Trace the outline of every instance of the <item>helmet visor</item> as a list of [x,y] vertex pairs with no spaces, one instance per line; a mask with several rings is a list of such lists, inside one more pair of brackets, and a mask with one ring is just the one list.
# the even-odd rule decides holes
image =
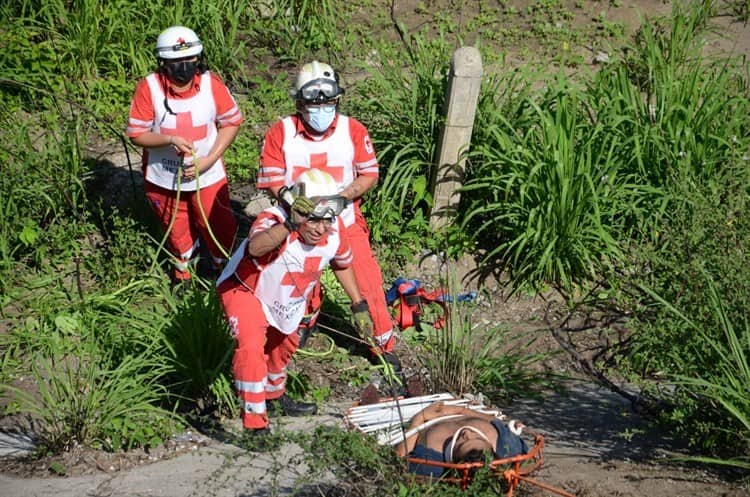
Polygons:
[[343,94],[343,89],[339,87],[335,80],[320,78],[308,82],[299,89],[297,93],[297,99],[300,99],[308,103],[319,103],[334,99]]
[[335,196],[315,197],[311,198],[314,205],[314,208],[310,216],[316,218],[332,218],[337,216],[342,212],[346,205],[346,200],[343,196]]

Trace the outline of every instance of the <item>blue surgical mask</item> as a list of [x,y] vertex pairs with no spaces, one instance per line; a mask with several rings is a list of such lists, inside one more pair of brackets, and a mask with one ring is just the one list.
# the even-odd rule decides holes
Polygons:
[[315,130],[320,133],[324,133],[331,125],[336,115],[336,107],[335,103],[330,105],[310,106],[305,108],[304,116],[307,123],[309,125]]

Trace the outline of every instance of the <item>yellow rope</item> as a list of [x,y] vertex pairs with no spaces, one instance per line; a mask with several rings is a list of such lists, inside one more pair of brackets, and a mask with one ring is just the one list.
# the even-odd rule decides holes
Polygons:
[[305,349],[297,349],[296,353],[301,355],[313,357],[325,357],[332,353],[335,347],[335,343],[333,339],[329,336],[325,334],[320,335],[325,337],[329,343],[328,349],[324,351],[316,352],[318,351],[312,351]]
[[[160,243],[157,247],[156,255],[152,263],[149,273],[153,272],[158,261],[158,254],[164,249],[164,245],[174,225],[177,216],[177,212],[181,191],[181,174],[177,174],[177,187],[171,219]],[[182,158],[178,167],[178,172],[182,169],[183,162]],[[169,252],[170,256],[174,257],[173,253]]]
[[195,149],[193,152],[193,164],[195,164],[196,186],[196,191],[198,207],[210,237],[214,243],[219,249],[226,259],[230,259],[230,253],[226,251],[226,250],[221,243],[219,243],[211,228],[210,224],[203,208],[201,199],[199,178],[200,174],[197,166],[198,158]]

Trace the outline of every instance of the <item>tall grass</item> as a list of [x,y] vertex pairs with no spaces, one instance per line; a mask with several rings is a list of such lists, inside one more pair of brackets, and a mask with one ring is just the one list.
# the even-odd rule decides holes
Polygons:
[[[161,8],[173,13],[171,24],[185,25],[196,31],[204,45],[204,52],[210,67],[233,85],[247,86],[252,73],[246,63],[254,47],[248,41],[247,31],[257,28],[259,24],[257,16],[257,2],[246,0],[190,1],[179,0],[174,3],[174,10],[170,10],[170,3],[165,2]],[[149,42],[155,45],[155,37]],[[165,25],[159,28],[164,29],[169,26]]]
[[479,116],[487,130],[481,132],[481,144],[470,153],[469,179],[464,190],[468,198],[462,228],[487,242],[483,262],[507,269],[517,286],[552,284],[569,294],[576,285],[603,280],[613,268],[628,268],[624,248],[657,237],[657,226],[667,215],[673,200],[668,185],[689,180],[709,181],[748,144],[746,81],[730,60],[715,64],[702,58],[699,50],[711,2],[704,2],[685,11],[677,5],[670,23],[660,20],[644,23],[622,60],[611,63],[583,84],[575,84],[561,75],[535,94],[513,88],[511,80],[494,99],[482,96]]
[[2,363],[9,368],[3,372],[9,386],[21,375],[30,378],[36,387],[31,391],[10,386],[4,391],[10,394],[18,413],[29,415],[36,421],[35,428],[45,448],[53,451],[64,450],[76,443],[100,446],[110,450],[152,445],[169,436],[183,419],[172,413],[179,406],[182,413],[219,409],[222,414],[233,413],[236,405],[231,379],[230,362],[234,347],[215,294],[210,288],[197,286],[189,290],[183,300],[177,299],[165,279],[142,278],[111,292],[91,292],[71,310],[66,292],[48,294],[32,308],[41,315],[18,321],[2,342]]
[[537,98],[525,97],[516,101],[510,113],[498,112],[492,115],[494,121],[484,133],[485,140],[471,152],[473,176],[462,190],[471,200],[462,227],[472,232],[476,239],[490,239],[483,261],[491,265],[498,262],[508,268],[518,286],[525,284],[538,287],[549,282],[569,293],[575,283],[594,278],[621,255],[614,233],[619,227],[618,215],[629,208],[621,191],[625,186],[617,175],[622,153],[621,135],[605,125],[590,122],[591,109],[586,95],[579,87],[561,77]]
[[459,395],[473,392],[473,387],[482,369],[480,369],[495,352],[501,348],[503,335],[495,326],[483,326],[481,319],[476,317],[476,310],[470,303],[449,303],[444,327],[430,332],[424,346],[425,350],[421,357],[423,363],[430,372],[430,387],[433,392],[449,392]]
[[431,40],[418,34],[409,38],[404,46],[382,43],[377,48],[377,59],[375,67],[367,67],[368,78],[357,87],[357,93],[366,97],[356,102],[359,112],[355,117],[367,123],[380,163],[381,184],[366,203],[365,208],[373,238],[376,242],[393,247],[395,259],[411,260],[414,250],[424,246],[428,225],[427,219],[432,200],[429,188],[436,146],[443,121],[442,108],[444,102],[450,58],[450,46],[442,37]]
[[27,84],[32,88],[23,91],[31,105],[39,107],[40,101],[35,89],[48,90],[90,105],[103,119],[116,115],[120,120],[125,113],[135,82],[156,67],[154,52],[157,35],[172,24],[181,24],[193,28],[204,43],[205,53],[211,67],[234,84],[247,84],[249,76],[245,63],[248,55],[247,35],[241,31],[247,27],[258,27],[255,3],[247,0],[233,0],[185,2],[169,2],[162,0],[147,2],[87,0],[40,2],[36,0],[23,0],[0,11],[7,35],[2,43],[5,49],[0,56],[0,78]]
[[[698,372],[687,374],[676,373],[671,376],[679,388],[688,391],[688,396],[697,395],[704,399],[699,409],[691,415],[700,423],[708,423],[712,431],[699,447],[714,453],[717,457],[704,457],[690,458],[701,462],[750,469],[750,381],[750,324],[745,315],[739,316],[739,322],[735,322],[736,316],[728,312],[718,288],[709,274],[704,272],[702,276],[707,282],[708,296],[713,319],[711,325],[717,329],[710,329],[690,317],[690,313],[679,310],[649,289],[647,291],[698,337],[696,353],[709,358],[710,366]],[[722,446],[721,453],[715,449]]]
[[136,446],[146,447],[158,445],[179,423],[179,418],[158,406],[167,391],[158,383],[165,370],[165,366],[143,356],[129,356],[115,365],[100,349],[83,344],[82,349],[77,350],[75,355],[55,350],[49,355],[36,355],[31,357],[31,373],[36,385],[36,393],[9,386],[4,387],[11,395],[19,411],[32,417],[34,433],[43,449],[56,452],[80,444],[98,446],[110,450],[127,449]]
[[[34,420],[33,428],[43,448],[52,451],[64,450],[76,444],[92,445],[111,450],[125,449],[137,446],[153,446],[171,434],[182,421],[168,409],[169,390],[166,379],[171,369],[160,350],[159,328],[168,318],[163,307],[148,308],[142,305],[138,313],[132,307],[135,301],[142,302],[154,297],[153,288],[147,281],[139,281],[111,293],[91,294],[71,308],[69,296],[64,292],[44,292],[46,296],[32,308],[41,314],[16,323],[3,341],[3,363],[11,367],[8,384],[2,390],[11,396],[16,412],[30,416]],[[19,376],[25,376],[33,382],[33,390],[17,388],[10,382]],[[60,282],[55,284],[63,289],[71,283]]]
[[347,5],[331,0],[281,0],[274,2],[268,2],[259,9],[262,20],[254,25],[250,35],[256,45],[260,45],[268,49],[284,64],[300,65],[314,58],[334,63],[338,62],[343,49],[350,48],[353,40],[350,38],[349,9]]
[[[530,372],[528,366],[543,356],[529,353],[527,347],[529,341],[516,339],[506,326],[491,322],[484,314],[485,305],[474,301],[456,301],[449,296],[458,294],[459,283],[456,275],[448,275],[444,302],[445,308],[443,325],[438,329],[423,323],[425,338],[419,346],[418,358],[429,372],[429,388],[431,392],[449,392],[459,395],[479,391],[495,398],[515,396],[521,390],[533,388],[543,382],[543,378]],[[436,309],[443,309],[435,304]]]
[[227,413],[233,413],[236,403],[231,377],[231,360],[235,345],[226,323],[217,294],[210,288],[203,288],[197,284],[188,290],[180,301],[168,298],[173,318],[163,331],[163,343],[166,349],[163,359],[170,369],[170,375],[173,380],[173,392],[183,397],[197,402],[203,410],[212,405]]
[[709,61],[701,54],[711,2],[703,2],[686,11],[678,3],[668,25],[663,19],[646,23],[639,29],[624,60],[602,71],[589,89],[597,100],[602,102],[613,101],[612,112],[603,115],[607,120],[618,119],[623,133],[631,138],[624,143],[633,153],[625,165],[627,170],[636,174],[641,182],[658,188],[688,172],[697,178],[710,179],[724,164],[735,146],[733,140],[747,135],[747,124],[743,116],[748,110],[748,101],[744,89],[746,84],[735,62],[730,60]]
[[[77,118],[67,122],[58,112],[50,110],[39,123],[28,119],[23,120],[14,111],[19,108],[10,104],[0,114],[0,118],[9,131],[0,137],[0,159],[3,165],[3,173],[0,177],[0,189],[3,193],[2,209],[6,215],[0,223],[0,231],[3,235],[2,252],[3,265],[10,268],[13,260],[37,265],[47,262],[52,253],[60,253],[73,248],[64,240],[71,233],[85,228],[86,221],[82,215],[82,206],[85,202],[85,196],[80,148],[81,136],[80,132],[81,122]],[[56,129],[59,133],[39,134],[37,127],[43,125]],[[39,243],[43,234],[50,242],[58,238],[60,245]]]

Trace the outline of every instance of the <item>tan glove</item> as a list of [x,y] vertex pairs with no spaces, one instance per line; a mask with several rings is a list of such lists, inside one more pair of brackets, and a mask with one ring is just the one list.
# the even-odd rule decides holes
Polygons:
[[289,212],[296,212],[305,217],[309,216],[314,211],[314,205],[310,199],[301,195],[295,195],[289,187],[282,187],[279,191],[279,198]]
[[351,305],[352,315],[352,323],[358,335],[363,338],[372,337],[374,329],[373,322],[369,313],[369,307],[366,301],[362,299],[362,301],[355,303]]

